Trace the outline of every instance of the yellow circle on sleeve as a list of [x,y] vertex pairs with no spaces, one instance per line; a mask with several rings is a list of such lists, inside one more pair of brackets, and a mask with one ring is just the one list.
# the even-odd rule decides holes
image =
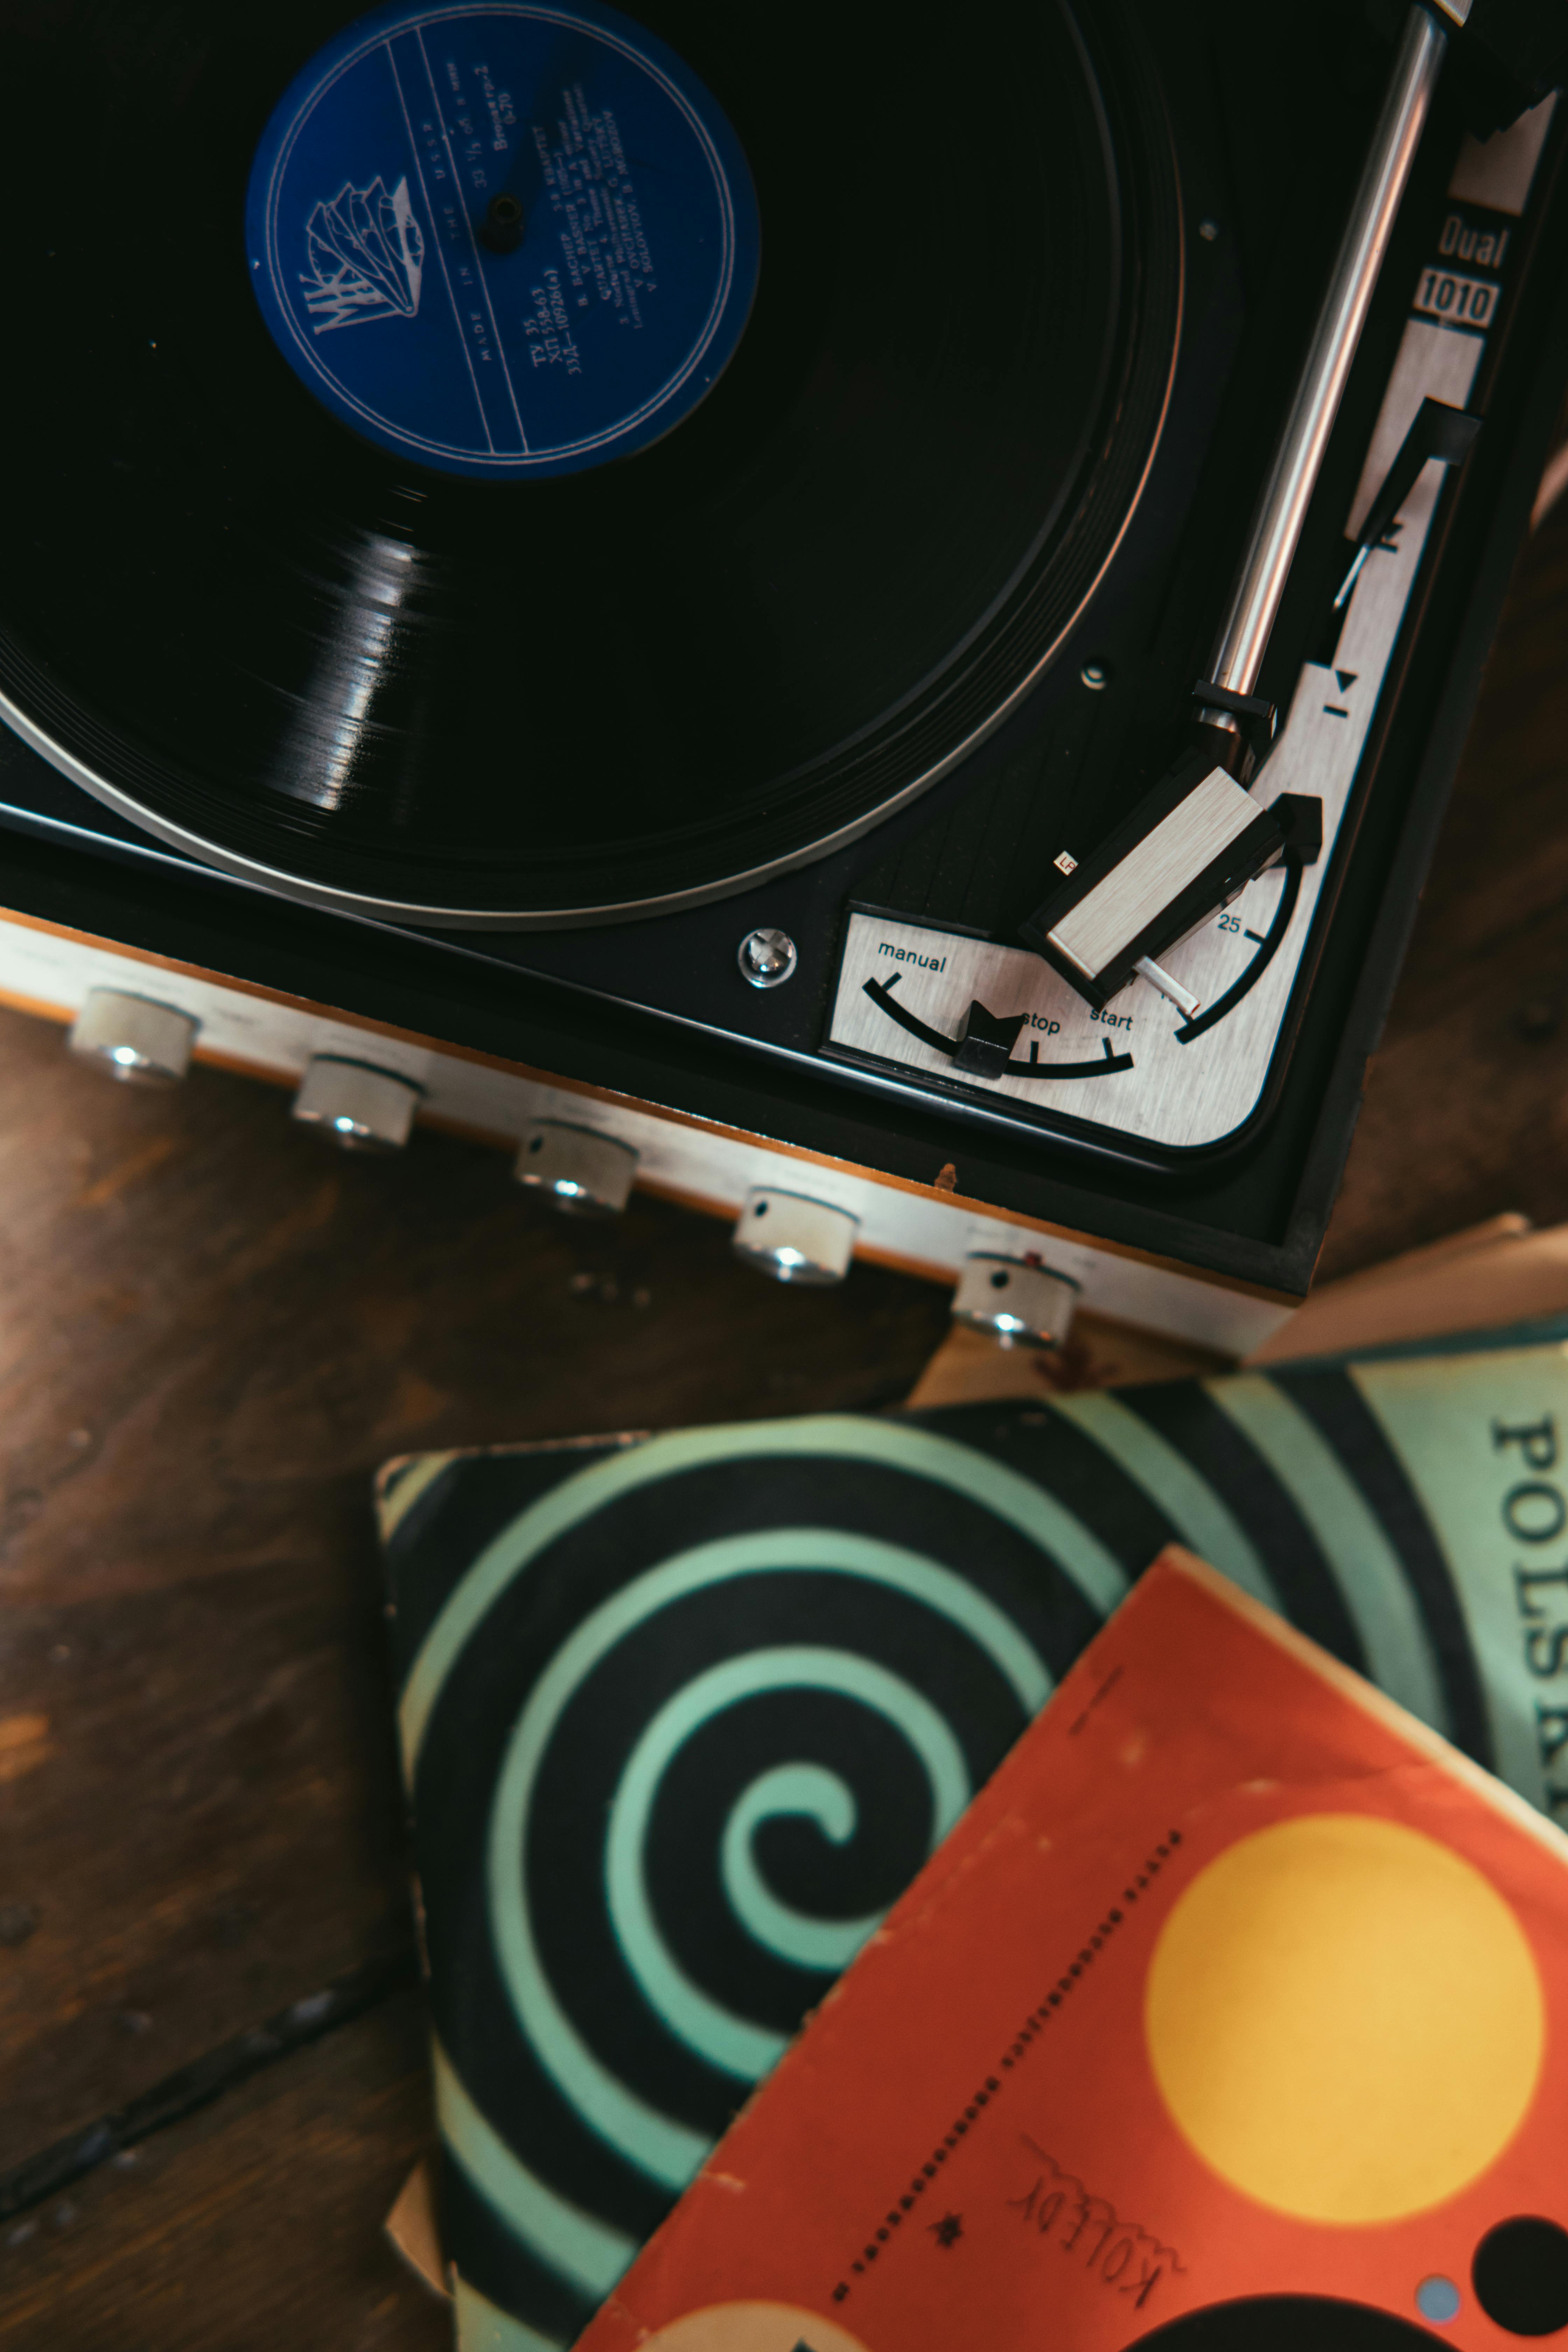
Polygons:
[[812,2311],[777,2304],[748,2301],[706,2306],[689,2313],[645,2339],[641,2352],[860,2352],[867,2350],[858,2338]]
[[1532,1954],[1514,1911],[1477,1867],[1435,1839],[1391,1820],[1326,1812],[1284,1822],[1240,1839],[1206,1866],[1179,1899],[1159,1936],[1146,1979],[1144,2032],[1155,2081],[1174,2124],[1199,2157],[1238,2191],[1299,2219],[1343,2225],[1384,2222],[1424,2210],[1458,2192],[1495,2160],[1523,2118],[1535,2090],[1544,2048],[1544,2000]]

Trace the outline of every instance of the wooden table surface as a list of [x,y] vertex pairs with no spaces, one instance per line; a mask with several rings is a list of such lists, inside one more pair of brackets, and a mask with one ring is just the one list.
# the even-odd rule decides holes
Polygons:
[[[289,1125],[275,1091],[205,1069],[166,1096],[112,1088],[64,1055],[56,1029],[0,1014],[0,1410],[5,1431],[0,1551],[0,2344],[64,2352],[402,2352],[449,2343],[447,2313],[389,2250],[379,2224],[431,2128],[391,1735],[368,1479],[384,1457],[411,1448],[889,1402],[903,1395],[946,1327],[944,1293],[862,1266],[839,1293],[789,1293],[735,1265],[722,1225],[640,1198],[615,1226],[574,1226],[523,1199],[500,1153],[424,1133],[395,1161],[342,1160]],[[1378,1057],[1323,1271],[1341,1272],[1509,1207],[1545,1223],[1568,1218],[1568,508],[1526,550],[1397,1003]]]

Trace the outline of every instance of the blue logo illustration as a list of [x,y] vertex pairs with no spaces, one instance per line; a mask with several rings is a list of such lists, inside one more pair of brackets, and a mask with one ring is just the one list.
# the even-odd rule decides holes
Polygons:
[[317,55],[282,97],[252,164],[246,224],[252,278],[267,324],[289,364],[325,407],[365,437],[425,467],[500,481],[573,471],[633,452],[668,433],[704,398],[737,348],[754,295],[761,251],[755,197],[742,151],[721,110],[684,63],[653,37],[595,0],[559,7],[524,0],[465,0],[434,7],[415,2],[364,16]]

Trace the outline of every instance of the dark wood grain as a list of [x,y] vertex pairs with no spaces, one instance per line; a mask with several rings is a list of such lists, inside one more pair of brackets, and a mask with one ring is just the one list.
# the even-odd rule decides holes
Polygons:
[[1541,1225],[1568,1220],[1568,500],[1554,509],[1522,553],[1385,1034],[1370,1068],[1362,1118],[1319,1270],[1320,1277],[1347,1272],[1505,1209],[1520,1209]]
[[5,1788],[4,1899],[26,1908],[34,1930],[0,1957],[0,2035],[6,2052],[0,2117],[0,2170],[116,2106],[216,2043],[361,1960],[407,1941],[401,1827],[380,1664],[380,1620],[367,1545],[331,1580],[289,1560],[226,1570],[62,1608],[7,1609],[0,1680],[6,1710],[47,1725],[37,1742],[9,1751],[28,1771]]
[[[207,1070],[165,1095],[116,1089],[65,1055],[57,1029],[0,1013],[1,1409],[7,1432],[0,1532],[0,2170],[15,2165],[409,1932],[369,1487],[377,1463],[405,1449],[871,1403],[903,1394],[946,1326],[942,1291],[862,1267],[839,1293],[795,1293],[761,1281],[731,1258],[723,1224],[639,1197],[624,1221],[602,1228],[555,1218],[517,1191],[503,1153],[423,1134],[400,1160],[342,1158],[289,1126],[277,1091]],[[207,2319],[188,2340],[227,2345],[237,2302],[170,2218],[170,2233],[137,2256]],[[300,2273],[299,2301],[336,2296],[337,2342],[359,2342],[361,2273],[389,2279],[391,2257],[344,2246],[341,2278]],[[258,2208],[253,2225],[279,2263],[291,2260],[279,2218]],[[82,2214],[110,2214],[121,2186],[107,2174]],[[86,2262],[96,2219],[72,2239]]]
[[0,2347],[68,2352],[436,2352],[452,2341],[448,2311],[390,2250],[379,2225],[432,2128],[423,2022],[417,1995],[405,1994],[142,2146],[131,2162],[106,2167],[0,2235]]

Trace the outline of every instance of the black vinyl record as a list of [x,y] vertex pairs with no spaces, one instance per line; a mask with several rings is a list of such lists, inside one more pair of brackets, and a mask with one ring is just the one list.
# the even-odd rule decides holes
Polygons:
[[710,90],[745,150],[762,226],[758,290],[734,356],[690,414],[636,453],[551,479],[464,480],[372,445],[321,405],[284,359],[252,294],[243,239],[247,175],[279,93],[357,12],[318,0],[239,10],[218,0],[0,0],[10,354],[0,384],[9,530],[0,602],[0,688],[14,724],[87,787],[194,853],[328,903],[398,911],[436,925],[573,924],[711,898],[844,840],[944,772],[1043,667],[1105,570],[1144,480],[1173,369],[1181,300],[1181,203],[1157,78],[1122,0],[984,0],[941,21],[880,0],[808,0],[777,24],[721,0],[636,0],[635,14]]

